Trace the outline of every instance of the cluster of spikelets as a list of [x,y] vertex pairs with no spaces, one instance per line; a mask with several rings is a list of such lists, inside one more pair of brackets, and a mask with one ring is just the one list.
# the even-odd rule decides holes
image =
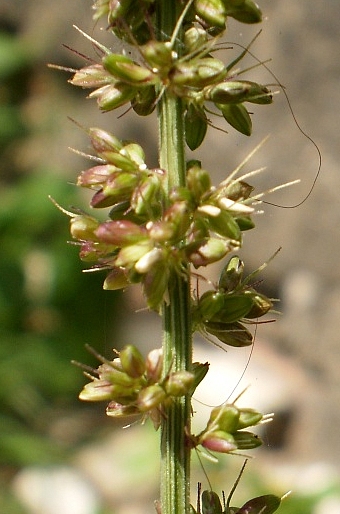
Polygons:
[[[82,172],[78,178],[78,185],[95,191],[90,204],[94,208],[110,208],[109,219],[103,223],[89,215],[72,216],[71,233],[81,246],[80,256],[83,260],[110,271],[103,286],[107,289],[119,289],[135,283],[141,283],[149,309],[158,310],[164,301],[174,273],[185,275],[190,264],[197,268],[220,260],[242,245],[242,232],[255,227],[251,217],[257,200],[251,196],[252,186],[232,174],[217,186],[212,186],[209,174],[198,161],[187,162],[185,186],[168,189],[168,170],[148,168],[142,147],[134,142],[120,140],[106,131],[94,128],[88,131],[95,155],[89,156],[98,164]],[[246,52],[227,65],[213,56],[216,49],[216,38],[225,28],[227,16],[245,23],[261,22],[261,12],[253,0],[200,0],[185,2],[177,0],[181,13],[173,35],[154,34],[157,2],[152,0],[99,0],[94,3],[95,19],[106,16],[109,27],[116,36],[138,48],[139,58],[135,60],[124,54],[117,54],[98,44],[98,48],[102,53],[101,62],[89,65],[75,72],[70,82],[75,85],[95,90],[89,95],[96,98],[101,109],[112,110],[129,103],[138,115],[151,114],[164,92],[182,99],[187,144],[192,149],[197,148],[204,139],[209,121],[207,115],[214,107],[235,128],[245,134],[251,134],[251,117],[243,103],[248,102],[266,104],[272,102],[272,95],[266,86],[247,80],[237,79],[234,68]],[[211,331],[224,328],[211,325],[217,322],[233,323],[251,312],[251,306],[240,309],[245,312],[237,319],[202,319],[210,324]],[[249,293],[247,300],[243,294],[242,303],[256,303],[258,297]],[[180,30],[184,32],[180,45],[177,37]],[[243,335],[249,340],[249,336],[243,330]]]
[[[92,380],[85,385],[80,394],[80,399],[87,401],[104,401],[109,402],[106,411],[108,416],[119,418],[127,418],[131,416],[150,417],[156,429],[160,426],[161,417],[165,415],[164,408],[175,399],[186,394],[191,396],[208,371],[209,364],[193,363],[191,371],[169,371],[164,374],[162,349],[151,350],[145,359],[134,345],[127,345],[118,353],[118,357],[110,361],[94,352],[102,364],[90,373],[85,374]],[[247,450],[255,448],[261,444],[260,438],[255,434],[243,429],[268,421],[269,417],[249,408],[238,408],[233,404],[226,403],[213,409],[206,427],[198,436],[186,434],[188,444],[192,449],[201,446],[207,450],[222,453],[229,453],[239,450]]]
[[[212,185],[209,174],[197,160],[187,162],[185,184],[168,190],[168,169],[148,168],[143,148],[135,142],[121,140],[103,129],[93,128],[88,131],[94,154],[88,157],[97,164],[81,172],[76,185],[92,190],[91,208],[108,208],[108,220],[100,221],[92,215],[71,213],[71,234],[80,248],[80,257],[94,269],[107,270],[104,289],[123,289],[132,284],[141,284],[149,308],[160,312],[176,275],[187,278],[191,267],[198,269],[220,260],[242,245],[242,233],[254,227],[252,218],[259,196],[252,196],[253,187],[233,172],[217,186]],[[87,65],[74,73],[71,84],[94,90],[89,96],[96,99],[100,108],[107,111],[129,104],[136,113],[143,116],[151,114],[164,93],[180,98],[183,106],[186,142],[190,149],[196,149],[203,141],[210,121],[206,113],[217,113],[242,134],[250,135],[253,123],[244,103],[268,104],[272,102],[272,94],[265,85],[238,78],[235,66],[245,56],[246,50],[228,65],[214,57],[217,38],[225,29],[228,16],[245,23],[261,22],[261,12],[253,0],[213,0],[175,1],[182,9],[174,32],[170,37],[153,31],[157,0],[96,0],[94,6],[96,19],[106,15],[110,29],[119,38],[136,47],[138,59],[115,53],[97,43],[97,48],[102,52],[100,62]],[[128,345],[111,361],[97,355],[102,364],[86,375],[91,379],[79,396],[85,401],[108,401],[107,415],[118,418],[139,415],[142,419],[149,417],[157,429],[168,405],[183,396],[191,396],[208,371],[208,364],[195,363],[189,371],[164,370],[162,350],[154,350],[144,359],[136,347]],[[235,256],[229,259],[216,286],[199,297],[193,294],[191,306],[192,329],[230,346],[252,345],[253,336],[244,324],[252,323],[272,309],[272,301],[256,291],[250,281],[253,275],[243,278],[243,262]],[[251,409],[241,409],[232,404],[224,404],[213,409],[205,429],[198,435],[186,434],[188,447],[203,447],[208,451],[227,453],[255,448],[262,442],[259,437],[245,429],[267,421],[267,417]],[[177,38],[179,31],[183,31],[180,45]]]
[[204,377],[208,370],[208,364],[194,363],[191,371],[179,371],[175,372],[169,371],[164,377],[163,368],[163,358],[162,349],[157,349],[150,351],[145,359],[134,345],[127,345],[118,353],[118,357],[110,361],[94,352],[102,364],[90,374],[86,374],[92,380],[83,388],[79,398],[86,401],[108,401],[107,414],[112,417],[121,418],[138,415],[143,417],[148,416],[153,422],[155,428],[159,428],[160,418],[164,411],[164,407],[175,398],[188,394],[192,394],[199,383]]
[[[93,6],[95,13],[93,18],[97,20],[103,16],[107,18],[109,26],[117,37],[126,41],[141,44],[143,44],[150,39],[150,26],[152,26],[155,13],[155,6],[158,0],[95,0]],[[226,30],[227,17],[231,17],[240,22],[249,24],[261,22],[262,18],[262,14],[258,5],[252,0],[194,0],[190,2],[180,1],[181,6],[189,3],[186,18],[187,23],[197,22],[211,33],[216,34],[222,33]]]
[[[109,270],[104,286],[106,290],[125,288],[128,284],[141,283],[149,308],[158,310],[164,298],[173,273],[185,273],[183,262],[192,264],[196,268],[218,261],[234,250],[240,247],[242,242],[242,232],[254,226],[251,216],[254,210],[251,195],[252,187],[246,183],[232,178],[224,180],[216,187],[211,185],[209,175],[196,160],[188,163],[186,186],[174,188],[166,199],[165,186],[166,170],[148,169],[144,161],[144,153],[139,145],[119,140],[109,133],[99,129],[90,129],[92,144],[101,163],[82,172],[78,179],[78,185],[94,190],[91,206],[96,208],[110,207],[109,220],[102,222],[91,216],[83,214],[73,216],[71,220],[71,233],[81,246],[80,255],[84,261]],[[248,304],[255,299],[255,295],[248,295]],[[235,288],[224,287],[229,293]]]
[[209,38],[207,28],[214,34],[224,31],[227,15],[246,23],[255,23],[261,21],[261,12],[253,0],[200,0],[189,2],[184,10],[186,15],[181,18],[178,30],[183,27],[185,31],[182,44],[177,44],[176,31],[171,38],[156,38],[150,29],[155,12],[155,2],[135,0],[127,1],[98,1],[95,5],[97,19],[104,14],[108,14],[108,22],[114,34],[134,45],[138,45],[138,58],[135,60],[126,55],[111,52],[108,48],[98,44],[102,55],[101,62],[88,65],[76,72],[70,82],[74,85],[95,90],[88,97],[96,98],[99,106],[104,111],[109,111],[130,103],[137,115],[147,116],[154,110],[164,89],[183,100],[186,132],[186,141],[191,150],[196,149],[204,139],[209,121],[207,115],[213,109],[237,130],[246,135],[251,135],[252,123],[251,117],[244,103],[268,104],[272,102],[271,91],[264,85],[248,80],[239,79],[235,67],[245,54],[246,51],[227,65],[212,54],[220,48],[217,44],[217,36]]

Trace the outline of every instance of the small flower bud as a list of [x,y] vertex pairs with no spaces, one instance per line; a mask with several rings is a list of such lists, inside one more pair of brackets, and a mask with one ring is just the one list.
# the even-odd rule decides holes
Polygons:
[[72,85],[79,86],[83,88],[98,88],[112,83],[112,76],[104,69],[102,65],[98,64],[95,64],[79,69],[69,81]]
[[138,384],[138,380],[136,380],[127,374],[122,368],[121,364],[120,359],[116,359],[109,364],[105,363],[99,366],[98,371],[100,379],[108,381],[115,387],[113,393],[119,392],[117,393],[121,394],[125,389],[128,390],[130,395],[130,389],[135,388]]
[[220,210],[224,208],[223,206],[223,202],[220,206],[220,201],[219,203],[220,211],[212,214],[207,214],[206,217],[209,223],[210,229],[214,232],[225,238],[231,239],[235,241],[241,241],[241,232],[236,222],[231,214],[225,210]]
[[154,173],[141,181],[139,185],[134,191],[131,197],[131,201],[130,203],[132,208],[138,216],[149,215],[154,212],[160,215],[161,207],[161,199],[163,195],[162,184],[162,177]]
[[250,214],[254,212],[254,208],[250,206],[246,205],[242,203],[236,202],[226,197],[221,197],[223,198],[219,198],[218,203],[219,207],[226,210],[234,213],[245,214]]
[[116,267],[114,267],[107,276],[104,282],[103,287],[104,290],[117,290],[125,288],[129,283],[127,276],[125,271],[120,268]]
[[107,245],[99,244],[95,242],[90,241],[82,242],[81,247],[79,254],[80,259],[85,262],[94,262],[106,255],[107,251]]
[[132,103],[133,110],[140,116],[146,116],[152,113],[155,108],[157,104],[157,98],[156,91],[154,85],[149,87],[145,87],[138,90],[136,95]]
[[162,220],[160,221],[152,222],[147,225],[147,227],[149,230],[149,235],[152,240],[159,243],[165,243],[170,240],[174,238],[175,227],[172,223]]
[[125,246],[120,250],[118,255],[115,261],[116,266],[121,267],[125,267],[129,268],[134,267],[135,263],[142,257],[151,250],[153,246],[149,240],[141,240],[140,242],[126,246]]
[[155,383],[160,381],[162,373],[163,367],[163,352],[161,348],[155,349],[148,353],[145,364],[146,366],[146,375],[149,381]]
[[226,186],[222,183],[218,189],[221,193],[221,196],[226,197],[230,200],[235,202],[239,202],[248,198],[254,189],[252,186],[243,181],[233,181]]
[[187,180],[187,186],[194,197],[196,202],[199,203],[202,197],[206,192],[210,190],[211,186],[210,175],[206,170],[202,169],[197,161],[188,161]]
[[[123,148],[119,151],[120,155],[127,157],[135,166],[137,166],[140,171],[146,169],[145,158],[145,154],[143,148],[138,144],[133,142],[129,142],[124,144]],[[124,169],[124,167],[121,168]]]
[[232,435],[221,430],[217,430],[212,432],[206,432],[200,439],[200,444],[209,450],[218,452],[223,453],[229,453],[236,450],[238,447],[233,435]]
[[112,134],[102,129],[98,128],[91,128],[88,130],[91,141],[93,147],[100,156],[102,152],[113,151],[118,152],[123,147],[123,143],[116,137]]
[[112,174],[103,186],[101,190],[96,193],[92,198],[91,202],[91,206],[95,208],[107,207],[117,203],[129,200],[134,189],[137,185],[139,179],[137,173],[124,172],[120,171]]
[[207,58],[195,59],[191,61],[185,61],[177,63],[172,72],[170,79],[172,84],[176,87],[202,88],[223,80],[227,73],[224,63],[216,58],[206,57]]
[[221,104],[238,104],[246,101],[248,102],[260,104],[268,104],[272,103],[272,96],[270,91],[267,87],[251,81],[244,81],[241,80],[237,81],[226,81],[211,87],[207,87],[204,93],[205,99],[215,103],[221,110]]
[[181,371],[170,373],[166,380],[164,384],[165,390],[168,395],[177,397],[182,396],[188,394],[191,389],[195,379],[194,374],[188,371]]
[[114,86],[110,85],[106,85],[90,93],[89,98],[97,98],[97,102],[100,109],[104,111],[108,111],[113,110],[124,105],[133,99],[136,93],[135,89],[129,85],[125,84],[121,82],[117,82]]
[[[227,15],[232,17],[240,22],[249,24],[258,23],[262,21],[262,13],[258,5],[252,0],[245,0],[241,3],[234,0],[225,0],[226,5],[226,9]],[[230,8],[228,8],[228,4],[230,4]]]
[[226,292],[230,292],[237,288],[241,284],[244,268],[244,264],[238,256],[235,256],[230,259],[228,263],[223,269],[220,275],[218,287]]
[[258,318],[266,314],[273,306],[272,302],[264,295],[259,293],[254,290],[249,290],[244,293],[249,296],[252,300],[253,304],[251,309],[247,314],[247,318],[253,319],[254,318]]
[[257,104],[271,104],[273,100],[272,99],[272,95],[270,91],[266,86],[250,81],[246,81],[250,88],[247,96],[246,101]]
[[142,376],[145,370],[145,363],[143,358],[140,352],[135,346],[131,345],[127,345],[119,352],[119,356],[123,371],[133,378],[138,378]]
[[118,171],[118,167],[111,165],[99,165],[82,172],[78,177],[77,182],[77,186],[87,187],[91,188],[93,187],[97,187],[106,183],[114,173]]
[[126,417],[137,415],[139,414],[139,411],[137,407],[130,405],[123,405],[114,401],[111,401],[108,405],[106,409],[106,414],[111,417],[121,418]]
[[83,388],[79,395],[79,399],[85,401],[108,401],[112,399],[112,393],[113,387],[111,383],[106,380],[94,379],[93,381],[86,384]]
[[168,42],[164,42],[152,40],[142,46],[141,50],[144,58],[150,66],[150,67],[160,71],[161,74],[167,74],[168,70],[169,70],[173,63],[173,52],[171,47]]
[[240,416],[239,417],[238,423],[237,430],[240,430],[248,427],[257,425],[262,419],[263,415],[253,409],[247,408],[240,408],[239,411]]
[[111,197],[110,195],[106,195],[103,191],[104,190],[98,190],[93,196],[90,203],[91,207],[96,208],[102,208],[109,207],[117,201],[116,199]]
[[98,240],[94,233],[97,228],[98,228],[99,224],[98,220],[89,216],[83,215],[78,215],[80,216],[75,216],[71,218],[70,223],[70,231],[73,238],[80,240],[85,240],[96,241]]
[[201,49],[208,41],[208,37],[207,33],[203,28],[199,27],[191,27],[184,33],[184,44],[186,49],[186,53],[192,54],[191,53]]
[[207,291],[199,298],[198,307],[201,318],[204,321],[208,321],[212,319],[223,307],[224,303],[224,294],[219,292],[213,291]]
[[206,266],[211,263],[218,261],[224,257],[231,249],[229,242],[222,240],[218,238],[211,237],[202,242],[199,247],[192,252],[190,252],[190,246],[189,249],[189,259],[196,269],[201,266]]
[[250,89],[250,85],[243,81],[226,81],[214,86],[206,88],[205,95],[206,100],[212,101],[217,104],[228,104],[232,103],[237,104],[246,100],[246,98],[249,93]]
[[167,290],[170,274],[169,264],[166,260],[164,255],[162,260],[156,263],[146,274],[143,278],[143,291],[147,301],[147,304],[150,309],[158,311],[162,302],[164,301],[164,296]]
[[245,318],[252,307],[253,303],[252,299],[244,293],[242,294],[223,294],[223,304],[220,310],[212,316],[211,321],[226,323],[233,323]]
[[221,430],[230,434],[232,434],[237,431],[240,416],[239,409],[232,404],[223,404],[223,405],[216,407],[211,411],[210,416],[208,423],[208,430]]
[[109,221],[103,223],[96,229],[95,234],[100,241],[120,247],[121,246],[127,245],[145,240],[147,236],[146,230],[133,222],[125,220]]
[[176,202],[165,211],[164,216],[164,222],[171,225],[173,227],[173,231],[172,240],[181,240],[185,235],[191,223],[190,214],[188,206],[186,202],[182,201],[183,202]]
[[197,210],[198,213],[203,214],[209,217],[218,217],[221,213],[221,209],[218,207],[214,205],[210,204],[205,204],[198,207]]
[[164,253],[162,249],[161,248],[157,248],[155,247],[145,254],[136,262],[135,267],[136,271],[141,274],[148,273],[154,265],[160,261],[164,258]]
[[138,409],[142,412],[146,412],[158,406],[163,402],[166,397],[166,393],[162,387],[158,384],[154,384],[144,388],[139,393],[137,401],[137,405]]
[[208,2],[205,0],[195,0],[194,5],[197,15],[209,24],[215,27],[223,29],[225,28],[226,16],[226,12],[223,0],[211,0]]
[[117,152],[115,151],[107,151],[101,153],[102,158],[105,159],[108,163],[112,164],[118,168],[118,171],[123,170],[126,172],[131,172],[140,171],[140,165],[133,160],[129,155],[125,147],[124,147]]
[[124,55],[120,54],[109,54],[104,57],[102,61],[105,69],[118,80],[123,82],[132,86],[141,87],[147,85],[158,83],[158,76],[151,71],[151,70],[136,63],[131,59]]

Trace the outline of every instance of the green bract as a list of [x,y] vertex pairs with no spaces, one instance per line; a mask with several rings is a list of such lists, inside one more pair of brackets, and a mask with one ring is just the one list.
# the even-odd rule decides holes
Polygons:
[[213,491],[205,490],[201,495],[202,514],[273,514],[279,507],[281,503],[281,499],[279,497],[270,494],[256,497],[249,500],[241,507],[229,507],[229,505],[224,505],[223,509],[218,495]]
[[240,132],[245,135],[250,136],[252,131],[252,123],[251,118],[246,108],[242,103],[222,104],[216,103],[216,107],[222,112],[223,116],[230,125]]
[[253,341],[253,337],[251,333],[241,323],[237,322],[232,323],[216,322],[204,322],[203,327],[204,331],[216,337],[220,341],[230,346],[237,347],[243,347],[251,345]]
[[185,136],[186,142],[190,150],[195,150],[200,146],[203,141],[207,131],[207,118],[205,113],[203,109],[199,107],[195,107],[194,104],[190,104],[186,112],[185,117]]
[[279,507],[281,503],[281,499],[274,495],[265,495],[253,498],[245,503],[242,507],[237,510],[237,514],[249,514],[247,513],[256,514],[273,514]]
[[215,492],[211,491],[203,491],[202,496],[202,514],[222,514],[222,508],[221,503],[218,496]]
[[262,22],[262,15],[261,11],[259,7],[256,3],[251,0],[238,1],[230,0],[224,0],[226,8],[227,15],[232,17],[241,22],[250,24]]

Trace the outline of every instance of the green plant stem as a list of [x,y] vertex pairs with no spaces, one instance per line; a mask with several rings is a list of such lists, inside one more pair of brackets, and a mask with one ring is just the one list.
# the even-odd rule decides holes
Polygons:
[[[190,432],[190,397],[182,397],[174,402],[166,409],[161,426],[161,498],[162,514],[185,514],[189,513],[190,495],[190,451],[185,440],[186,431]],[[188,369],[191,361],[191,336],[189,311],[188,290],[189,283],[178,276],[174,276],[168,305],[164,306],[163,315],[164,327],[163,348],[165,355],[165,369],[175,369],[179,370]]]
[[[161,425],[161,514],[188,514],[190,503],[190,451],[185,440],[185,433],[190,430],[190,418],[191,414],[189,397],[181,397],[168,406],[164,414]],[[164,366],[165,372],[171,370],[190,370],[192,359],[192,337],[190,311],[190,283],[189,274],[178,275],[174,273],[170,283],[168,302],[163,305],[163,340]],[[166,170],[168,177],[168,192],[174,185],[184,185],[186,169],[185,165],[183,105],[181,100],[166,92],[161,97],[158,106],[159,132],[159,153],[160,167]],[[171,35],[179,15],[175,1],[164,0],[159,7],[158,16],[160,33]],[[187,266],[183,263],[184,272]]]

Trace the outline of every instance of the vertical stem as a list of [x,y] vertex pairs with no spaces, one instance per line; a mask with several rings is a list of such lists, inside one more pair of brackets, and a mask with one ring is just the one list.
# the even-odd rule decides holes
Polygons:
[[[185,437],[185,430],[190,431],[190,397],[182,397],[173,402],[166,410],[161,427],[161,498],[162,514],[188,514],[190,502],[190,450],[186,444]],[[169,304],[165,306],[163,312],[164,330],[163,347],[165,355],[165,369],[171,366],[177,370],[188,369],[191,358],[191,332],[189,324],[189,308],[188,281],[183,281],[183,278],[174,275],[170,296]]]
[[[185,432],[190,429],[190,418],[191,414],[189,397],[182,397],[172,402],[166,410],[161,427],[161,514],[188,514],[190,503],[190,450],[185,443]],[[169,287],[169,302],[163,306],[163,346],[165,371],[172,370],[190,370],[192,359],[192,339],[190,309],[190,282],[189,273],[187,277],[173,273]],[[166,91],[162,96],[158,105],[159,133],[159,153],[160,167],[166,170],[168,177],[168,190],[177,185],[185,185],[184,121],[182,101]],[[178,9],[179,2],[162,0],[158,9],[158,28],[161,34],[171,36],[180,13]]]

